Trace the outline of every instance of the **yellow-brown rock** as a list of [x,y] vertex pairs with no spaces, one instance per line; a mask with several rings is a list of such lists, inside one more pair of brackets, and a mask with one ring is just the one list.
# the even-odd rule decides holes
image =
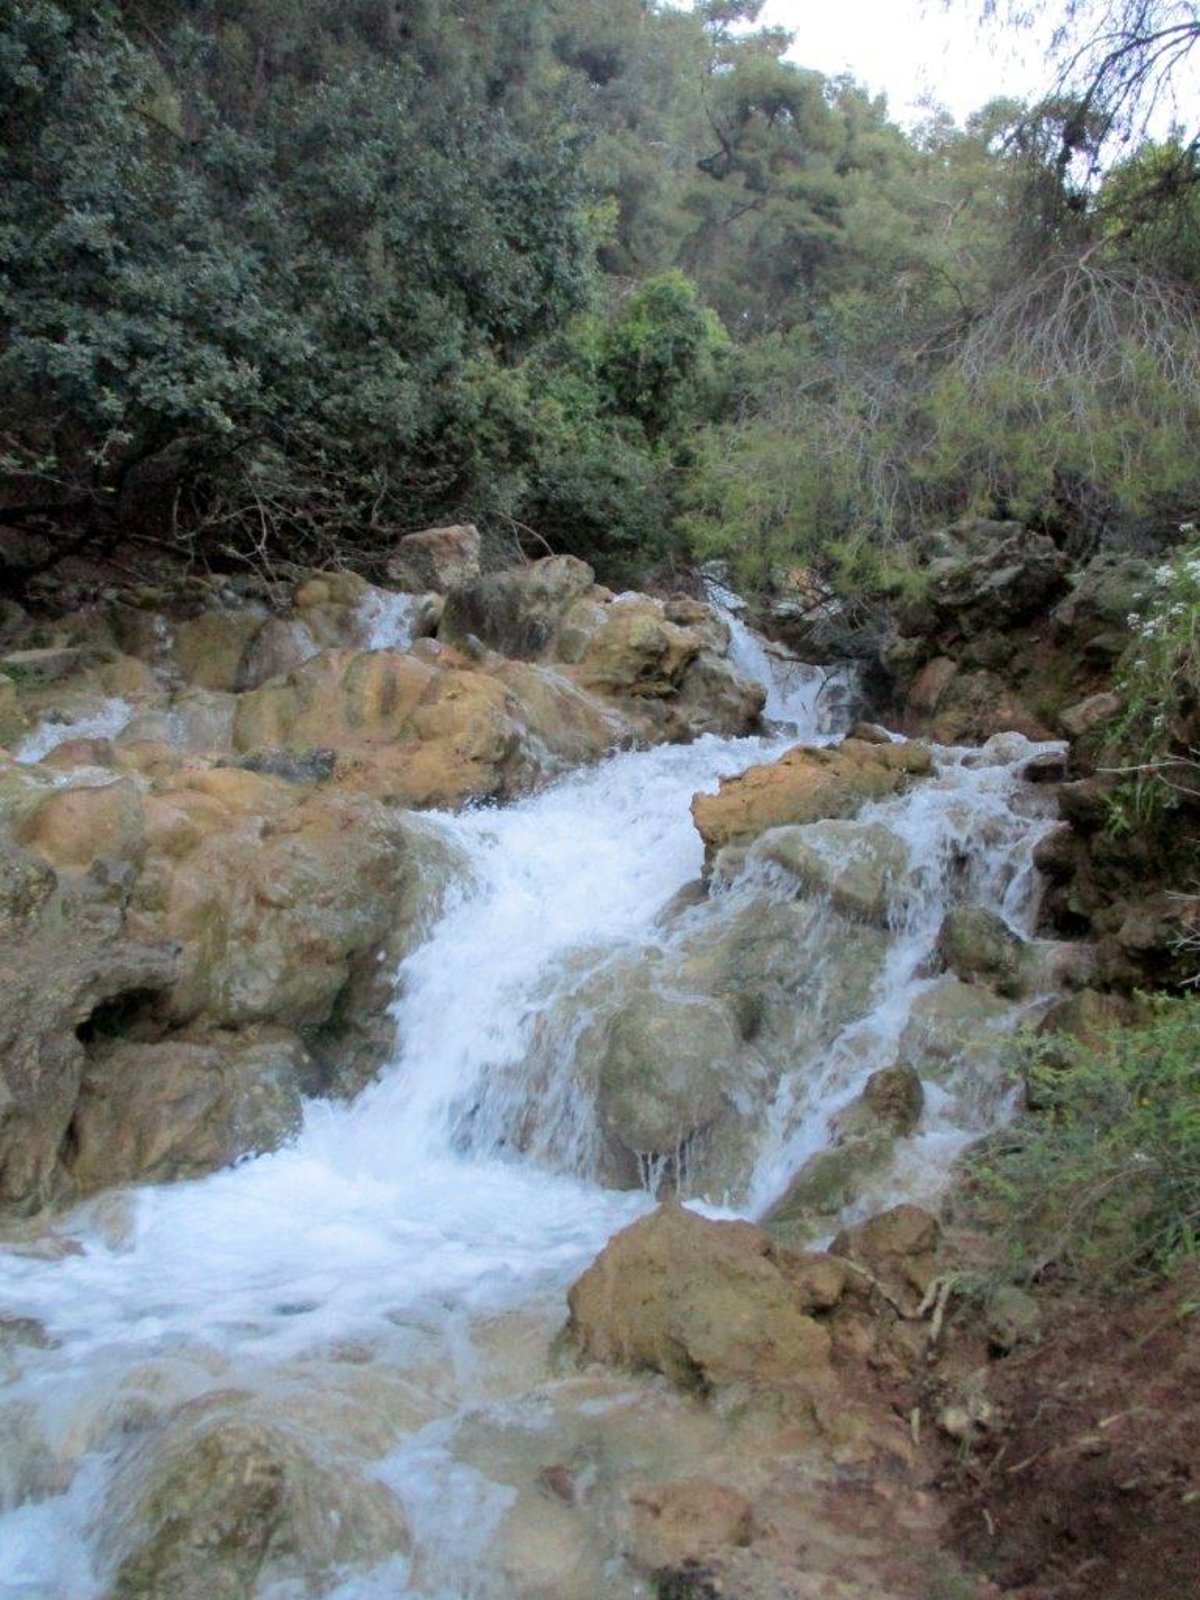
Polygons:
[[820,1389],[829,1381],[830,1338],[827,1330],[810,1315],[788,1272],[789,1253],[778,1248],[762,1230],[747,1222],[709,1221],[671,1201],[618,1234],[570,1290],[568,1336],[589,1359],[662,1373],[680,1386],[702,1393],[729,1383],[797,1382]]
[[751,767],[738,776],[722,781],[717,794],[697,794],[692,803],[692,819],[705,842],[708,858],[728,844],[745,844],[772,827],[854,816],[864,805],[903,790],[912,780],[933,770],[929,749],[917,743],[877,744],[848,738],[836,747],[797,746],[773,764]]
[[207,611],[178,625],[175,631],[174,651],[179,670],[188,682],[202,688],[229,691],[239,688],[242,664],[252,642],[264,623],[265,613],[256,609],[247,608],[238,610]]
[[136,861],[144,848],[145,815],[138,784],[131,776],[100,786],[54,790],[23,819],[18,836],[21,843],[27,845],[55,867],[85,868],[98,859]]
[[688,666],[699,653],[703,642],[696,632],[667,621],[655,601],[641,597],[635,600],[619,600],[606,607],[603,621],[590,638],[576,668],[576,676],[586,687],[612,693],[664,698],[677,690]]

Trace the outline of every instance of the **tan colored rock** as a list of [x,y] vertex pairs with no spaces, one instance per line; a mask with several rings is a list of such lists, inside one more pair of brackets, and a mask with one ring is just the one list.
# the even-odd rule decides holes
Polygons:
[[144,848],[145,817],[142,797],[136,779],[127,777],[96,787],[79,787],[52,791],[23,819],[17,838],[56,867],[84,868],[100,858],[136,862]]
[[696,1561],[726,1546],[744,1546],[750,1544],[755,1529],[751,1502],[734,1488],[703,1478],[690,1478],[679,1482],[636,1486],[629,1495],[632,1512],[632,1558],[643,1570],[652,1571]]
[[[878,1214],[838,1234],[830,1247],[831,1253],[866,1268],[872,1278],[907,1315],[916,1311],[936,1273],[936,1255],[941,1235],[940,1227],[935,1217],[920,1207],[905,1203]],[[853,1272],[848,1280],[853,1285]]]
[[[471,636],[511,659],[540,660],[551,656],[560,629],[575,603],[585,597],[596,599],[593,570],[575,557],[563,555],[548,558],[454,585],[450,592],[438,630],[438,639],[461,648]],[[584,644],[591,630],[584,630]]]
[[958,666],[953,660],[945,656],[938,656],[926,664],[917,675],[908,691],[907,704],[908,710],[918,716],[930,716],[935,712],[958,671]]
[[702,641],[697,633],[667,621],[659,605],[645,596],[635,599],[617,601],[607,607],[603,623],[590,638],[574,672],[577,678],[585,687],[607,693],[659,698],[673,694],[679,688],[686,670],[700,652]]
[[736,777],[722,781],[716,795],[697,795],[692,802],[692,817],[710,856],[728,844],[749,842],[770,828],[853,816],[867,803],[898,792],[916,778],[932,771],[932,759],[927,747],[913,743],[879,745],[848,739],[837,746],[820,748],[797,745],[774,764],[752,767]]
[[822,1390],[830,1381],[828,1332],[803,1310],[787,1274],[786,1258],[763,1231],[746,1222],[711,1222],[670,1202],[615,1236],[569,1292],[569,1337],[588,1359],[660,1372],[683,1388],[703,1393],[728,1384],[792,1381]]
[[240,687],[243,662],[251,644],[266,620],[265,612],[255,607],[235,610],[211,610],[178,624],[175,630],[174,651],[178,668],[187,682],[198,687],[224,691],[235,691]]
[[460,524],[422,530],[403,536],[386,566],[388,579],[412,593],[431,591],[445,591],[480,577],[481,538],[474,524]]
[[348,1563],[377,1563],[407,1548],[408,1534],[401,1508],[383,1484],[362,1474],[351,1461],[329,1454],[327,1441],[309,1440],[300,1428],[244,1414],[234,1395],[219,1394],[184,1405],[167,1426],[133,1442],[118,1456],[101,1525],[104,1556],[113,1574],[109,1600],[243,1600],[271,1579],[308,1592],[325,1592]]
[[302,1113],[299,1087],[306,1077],[306,1053],[300,1039],[285,1030],[266,1027],[231,1033],[174,1034],[158,1042],[99,1041],[89,1056],[75,1113],[66,1164],[74,1185],[82,1193],[124,1182],[165,1181],[202,1175],[242,1157],[274,1149],[299,1130]]
[[1121,696],[1112,691],[1105,691],[1093,695],[1064,709],[1059,715],[1059,721],[1062,732],[1070,739],[1078,739],[1105,729],[1120,715],[1124,707],[1124,702]]

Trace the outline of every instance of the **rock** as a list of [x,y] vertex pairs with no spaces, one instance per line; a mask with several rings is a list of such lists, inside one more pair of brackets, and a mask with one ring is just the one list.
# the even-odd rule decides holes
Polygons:
[[768,862],[781,867],[799,881],[806,893],[828,895],[832,905],[845,916],[886,927],[895,887],[903,881],[909,865],[908,846],[881,823],[864,823],[830,819],[799,826],[773,828],[758,838],[745,855],[745,867]]
[[754,1526],[751,1502],[731,1487],[701,1478],[692,1478],[672,1483],[637,1486],[630,1493],[633,1536],[631,1557],[642,1570],[652,1571],[699,1559],[725,1546],[745,1546],[751,1542]]
[[848,739],[838,746],[820,748],[797,746],[772,765],[750,767],[737,777],[722,780],[716,795],[698,794],[692,801],[692,818],[706,845],[709,859],[727,844],[748,842],[772,827],[854,816],[868,801],[882,799],[907,787],[913,778],[932,771],[932,759],[926,747],[912,743],[876,745]]
[[990,1292],[985,1310],[984,1327],[990,1350],[994,1355],[1007,1355],[1019,1346],[1037,1344],[1042,1335],[1043,1316],[1041,1308],[1032,1295],[1013,1284],[999,1284]]
[[[1073,579],[1070,591],[1053,610],[1051,620],[1056,632],[1064,636],[1072,649],[1080,652],[1091,649],[1099,639],[1117,638],[1128,644],[1128,617],[1139,609],[1139,601],[1153,590],[1153,566],[1141,557],[1114,554],[1102,554],[1093,558]],[[1109,654],[1106,646],[1101,653]]]
[[223,754],[231,751],[234,720],[238,701],[233,693],[199,688],[188,688],[173,696],[167,705],[137,713],[119,734],[116,743],[123,748],[142,742],[157,742],[186,753]]
[[175,629],[174,654],[179,671],[188,683],[201,688],[223,691],[235,691],[242,687],[243,665],[253,642],[266,621],[267,612],[259,606],[238,609],[211,610],[178,624]]
[[703,649],[686,667],[673,704],[674,716],[690,739],[709,733],[724,737],[741,737],[759,731],[767,696],[764,686],[745,677],[727,659]]
[[329,749],[308,750],[261,750],[239,758],[236,765],[243,770],[273,776],[290,783],[301,784],[325,783],[333,779],[336,763],[335,752]]
[[178,951],[168,944],[136,944],[116,936],[107,906],[95,907],[77,891],[55,891],[36,867],[13,889],[19,913],[0,939],[0,1208],[28,1211],[46,1203],[61,1189],[62,1156],[78,1101],[87,1056],[82,1038],[96,1015],[140,1004],[145,997],[165,993],[178,974]]
[[1122,712],[1124,705],[1123,697],[1112,691],[1105,691],[1092,695],[1060,712],[1059,721],[1062,732],[1070,739],[1080,739],[1106,729]]
[[1025,942],[994,912],[978,906],[958,906],[947,912],[938,935],[937,950],[945,965],[961,980],[968,983],[982,981],[990,985],[997,993],[1011,997],[1019,995],[1024,987],[1022,978],[1026,949]]
[[116,1462],[101,1523],[103,1553],[113,1577],[107,1593],[111,1600],[242,1600],[280,1582],[305,1593],[325,1592],[349,1563],[376,1563],[407,1548],[407,1530],[400,1507],[383,1484],[360,1473],[349,1461],[328,1453],[322,1459],[301,1429],[240,1414],[228,1396],[219,1395],[185,1405],[165,1428],[125,1448]]
[[806,1160],[764,1218],[763,1225],[772,1235],[790,1243],[806,1240],[829,1229],[846,1207],[860,1199],[866,1182],[888,1165],[896,1140],[911,1133],[919,1121],[925,1098],[918,1074],[910,1067],[902,1065],[878,1070],[869,1077],[861,1095],[836,1114],[829,1124],[835,1147],[814,1153]]
[[79,671],[84,662],[84,651],[71,647],[51,647],[14,651],[0,658],[0,669],[13,684],[42,685],[57,683]]
[[579,659],[575,675],[586,688],[610,694],[660,698],[674,694],[679,688],[685,672],[700,652],[701,640],[694,631],[680,628],[666,620],[659,605],[645,596],[627,601],[621,599],[607,607],[603,623],[596,629]]
[[148,854],[134,901],[142,917],[182,946],[182,968],[170,1005],[171,1020],[181,1023],[203,1017],[211,1026],[240,1027],[265,1021],[304,1031],[326,1024],[358,954],[376,948],[394,928],[393,910],[413,869],[405,848],[409,832],[404,817],[364,795],[321,791],[297,794],[282,782],[231,768],[182,775],[171,789],[147,800]]
[[914,1000],[899,1042],[899,1058],[915,1065],[924,1081],[933,1081],[953,1092],[958,1118],[983,1130],[997,1116],[1014,1081],[1015,1059],[1010,1031],[1016,1024],[1012,1003],[996,996],[989,988],[966,984],[950,974],[937,980]]
[[[302,613],[298,615],[271,617],[266,621],[248,643],[237,669],[237,688],[242,691],[254,689],[273,678],[294,670],[317,653],[322,647],[309,620]],[[347,645],[359,642],[351,639],[342,639],[337,642]]]
[[421,530],[402,537],[395,552],[388,558],[386,569],[389,580],[412,593],[431,591],[446,592],[454,587],[473,582],[480,577],[481,540],[477,529],[472,523]]
[[521,766],[521,724],[501,682],[481,673],[434,666],[410,656],[387,651],[365,652],[325,651],[291,673],[239,698],[232,741],[238,755],[259,750],[329,748],[347,757],[347,774],[405,804],[454,806],[469,798],[492,797],[512,790],[530,770]]
[[917,675],[909,689],[908,696],[908,710],[919,716],[930,716],[934,714],[959,670],[956,662],[945,656],[938,656],[926,664]]
[[829,1333],[800,1307],[788,1277],[787,1258],[763,1231],[746,1222],[712,1222],[670,1203],[615,1236],[569,1292],[568,1337],[587,1359],[662,1373],[680,1387],[703,1394],[730,1384],[791,1380],[820,1389],[829,1386]]
[[725,1092],[735,1081],[740,1042],[728,1011],[714,1000],[668,995],[656,989],[631,1001],[613,1018],[599,1072],[598,1110],[605,1132],[626,1150],[647,1161],[655,1157],[675,1157],[695,1135],[717,1119],[726,1106]]
[[56,867],[86,867],[97,860],[139,861],[144,849],[145,820],[142,796],[137,781],[129,776],[104,785],[53,790],[26,815],[18,830],[18,840]]
[[65,1164],[80,1193],[124,1182],[158,1182],[202,1175],[245,1156],[275,1149],[299,1130],[302,1116],[299,1086],[310,1074],[302,1041],[283,1029],[253,1028],[240,1033],[178,1034],[153,1044],[103,1040],[89,1053]]
[[998,524],[991,535],[972,536],[978,553],[953,553],[931,561],[927,570],[929,602],[942,618],[950,617],[971,633],[1009,629],[1045,614],[1065,590],[1069,560],[1047,536],[1036,534],[1014,524]]
[[920,1119],[924,1104],[924,1094],[919,1075],[910,1065],[899,1064],[877,1070],[869,1076],[858,1101],[835,1116],[834,1125],[838,1137],[842,1139],[875,1133],[879,1128],[896,1137],[907,1136],[914,1131]]
[[572,556],[557,556],[461,583],[451,589],[438,630],[439,640],[460,646],[473,634],[489,647],[511,658],[530,660],[542,659],[550,652],[558,631],[572,606],[594,588],[593,569]]
[[28,727],[28,719],[22,707],[15,682],[6,674],[0,671],[0,747],[16,744]]
[[940,1226],[932,1214],[915,1205],[900,1204],[839,1233],[830,1247],[831,1254],[863,1266],[905,1313],[910,1315],[916,1311],[936,1272],[936,1253],[940,1240]]

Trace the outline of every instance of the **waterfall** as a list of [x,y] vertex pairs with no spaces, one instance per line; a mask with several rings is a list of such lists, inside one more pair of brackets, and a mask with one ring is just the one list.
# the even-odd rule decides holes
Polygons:
[[[692,794],[788,748],[795,736],[736,741],[707,736],[690,746],[622,754],[507,808],[431,818],[469,863],[437,927],[397,974],[395,1061],[352,1106],[313,1103],[293,1146],[198,1181],[98,1197],[5,1251],[4,1316],[31,1320],[37,1338],[10,1352],[0,1420],[15,1441],[0,1486],[0,1600],[97,1600],[111,1579],[101,1527],[113,1468],[139,1427],[151,1430],[183,1403],[231,1391],[290,1414],[368,1377],[404,1388],[412,1419],[389,1443],[361,1446],[371,1472],[405,1505],[416,1552],[344,1578],[340,1600],[504,1600],[504,1582],[484,1576],[486,1540],[507,1514],[514,1494],[458,1447],[467,1420],[505,1393],[480,1353],[496,1318],[538,1314],[542,1330],[561,1317],[562,1291],[613,1233],[654,1203],[646,1191],[600,1186],[596,1116],[579,1092],[582,1032],[593,987],[613,998],[628,971],[671,974],[763,894],[793,905],[797,888],[767,866],[708,898],[686,893],[702,872],[702,846],[687,813]],[[895,934],[863,1004],[810,1059],[774,1059],[756,1042],[757,1144],[737,1209],[755,1214],[777,1194],[796,1164],[824,1141],[827,1118],[877,1065],[893,1060],[945,906],[955,898],[988,905],[1027,930],[1034,908],[1031,823],[1016,771],[1034,748],[1015,736],[979,752],[939,751],[937,777],[863,814],[899,838],[910,862],[888,911]],[[908,1162],[931,1182],[979,1125],[978,1110],[962,1115],[953,1086],[938,1089]],[[774,682],[767,714],[812,741],[829,737],[817,668],[789,695]],[[793,951],[798,975],[829,955],[819,907],[812,914],[814,946]],[[731,616],[739,661],[762,646]]]

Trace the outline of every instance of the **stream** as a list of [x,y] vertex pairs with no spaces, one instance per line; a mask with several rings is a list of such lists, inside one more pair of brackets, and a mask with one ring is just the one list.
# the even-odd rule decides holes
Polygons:
[[[86,1600],[138,1591],[114,1583],[137,1540],[149,1446],[183,1416],[237,1415],[298,1441],[325,1473],[310,1496],[319,1561],[268,1563],[256,1594],[275,1600],[327,1593],[343,1600],[502,1600],[551,1593],[583,1600],[651,1593],[623,1563],[602,1512],[588,1518],[538,1500],[538,1474],[569,1450],[589,1453],[614,1482],[623,1451],[645,1471],[685,1464],[701,1421],[683,1418],[672,1441],[657,1400],[615,1374],[607,1386],[557,1372],[545,1353],[564,1314],[564,1290],[615,1232],[654,1206],[648,1188],[606,1188],[604,1137],[589,1087],[595,1018],[615,1008],[632,972],[647,984],[678,988],[745,919],[796,901],[796,885],[768,866],[696,896],[704,852],[687,810],[692,796],[750,765],[840,733],[837,688],[814,669],[793,670],[790,684],[771,683],[775,735],[620,754],[509,807],[429,817],[462,864],[439,924],[396,975],[396,1057],[381,1078],[351,1105],[312,1102],[293,1145],[198,1181],[105,1194],[13,1238],[4,1250],[0,1334],[0,1600]],[[914,1003],[934,984],[925,967],[948,904],[985,904],[1028,933],[1037,910],[1031,850],[1046,823],[1044,802],[1017,774],[1037,747],[1007,735],[980,751],[938,750],[936,776],[862,814],[901,841],[909,868],[891,890],[886,945],[848,1000],[844,978],[823,974],[838,938],[821,905],[807,910],[780,977],[819,1023],[767,1026],[746,1051],[746,1088],[736,1110],[738,1159],[723,1191],[698,1182],[691,1200],[714,1215],[762,1215],[806,1157],[828,1142],[828,1118],[901,1051]],[[957,1076],[954,1063],[926,1085],[925,1115],[859,1208],[934,1193],[960,1148],[1009,1112],[1011,1084]],[[739,623],[734,650],[760,676],[773,665]],[[663,1177],[663,1152],[646,1152],[643,1179]],[[682,1149],[672,1174],[691,1189]]]

